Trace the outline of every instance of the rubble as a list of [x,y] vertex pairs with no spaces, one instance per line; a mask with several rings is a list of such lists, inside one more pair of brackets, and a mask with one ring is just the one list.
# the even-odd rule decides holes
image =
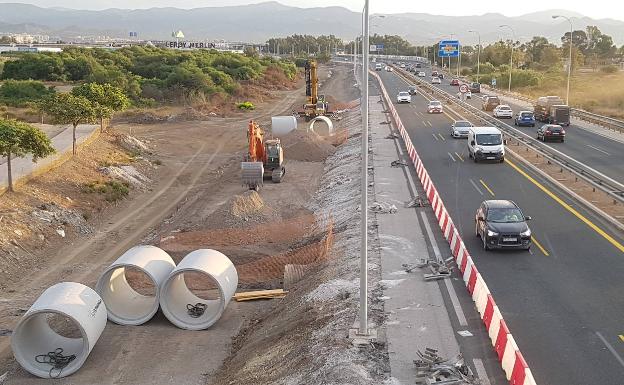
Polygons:
[[99,171],[108,176],[118,179],[123,180],[129,183],[133,186],[141,189],[145,189],[149,183],[151,183],[150,179],[138,171],[137,171],[135,167],[128,165],[123,165],[119,166],[109,166],[100,168]]
[[398,209],[394,204],[390,204],[382,202],[374,202],[369,208],[369,210],[375,212],[375,213],[386,214],[392,214],[397,213]]
[[416,367],[417,375],[416,384],[437,385],[480,385],[480,381],[473,375],[470,368],[466,365],[461,352],[453,362],[449,359],[445,359],[439,356],[437,349],[426,348],[424,353],[418,350],[417,354],[419,358],[413,361]]
[[63,237],[65,236],[65,233],[61,226],[65,226],[69,225],[76,229],[77,232],[84,235],[93,233],[93,228],[89,225],[87,223],[83,216],[75,210],[66,208],[59,206],[52,202],[47,204],[41,204],[38,208],[31,212],[32,217],[42,222],[58,226],[57,233]]

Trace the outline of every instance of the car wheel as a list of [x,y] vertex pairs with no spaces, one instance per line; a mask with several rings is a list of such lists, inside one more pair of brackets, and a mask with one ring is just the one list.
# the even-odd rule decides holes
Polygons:
[[474,163],[478,163],[478,160],[476,156],[477,155],[473,156]]
[[516,122],[514,119],[514,125],[517,126],[518,126],[517,120]]
[[561,139],[561,143],[564,143],[564,139]]

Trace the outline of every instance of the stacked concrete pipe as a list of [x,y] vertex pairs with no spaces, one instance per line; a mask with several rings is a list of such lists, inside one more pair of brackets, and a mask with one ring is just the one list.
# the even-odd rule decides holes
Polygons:
[[[69,282],[63,282],[46,289],[25,314],[17,325],[12,336],[11,345],[15,358],[22,367],[33,375],[43,378],[68,376],[80,369],[86,360],[105,327],[107,322],[106,307],[101,298],[94,290],[79,283]],[[71,338],[60,334],[53,330],[48,321],[49,316],[60,316],[71,323],[75,330],[79,330],[81,338]],[[45,359],[48,354],[56,351],[66,357],[75,355],[74,359],[69,361],[64,367],[56,368],[47,363],[39,362],[41,358]]]
[[[189,253],[170,274],[161,287],[160,294],[160,303],[163,313],[172,323],[180,328],[190,330],[202,330],[208,328],[218,321],[236,290],[238,282],[238,277],[236,269],[229,258],[216,250],[208,249],[201,249]],[[199,274],[204,282],[210,282],[214,284],[219,293],[218,299],[203,299],[195,295],[187,285],[184,275],[189,273]],[[202,310],[193,316],[189,309],[195,305],[200,305]]]
[[[96,285],[96,291],[102,296],[108,311],[108,318],[115,323],[125,325],[140,325],[150,320],[158,310],[159,304],[159,288],[175,267],[173,259],[163,250],[154,246],[142,245],[133,247],[121,256],[102,273]],[[151,285],[154,289],[154,295],[144,295],[137,292],[127,280],[126,273],[129,268],[141,273],[149,279]]]

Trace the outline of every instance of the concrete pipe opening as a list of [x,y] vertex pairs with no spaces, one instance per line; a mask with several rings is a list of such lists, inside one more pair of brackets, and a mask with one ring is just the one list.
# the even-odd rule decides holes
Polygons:
[[106,305],[109,319],[113,322],[124,325],[140,325],[150,320],[158,310],[159,304],[159,287],[175,267],[173,259],[163,250],[154,246],[143,245],[134,247],[127,251],[105,270],[100,277],[96,285],[96,290],[102,297]]
[[34,375],[43,378],[55,378],[71,375],[81,368],[100,336],[106,325],[106,308],[100,296],[93,290],[79,283],[69,282],[63,282],[46,289],[19,321],[12,336],[11,343],[13,353],[17,361],[25,370]]
[[[333,122],[326,116],[318,116],[312,120],[309,127],[309,130],[314,132],[320,135],[328,135],[330,136],[334,134],[333,127]],[[326,132],[325,132],[321,130],[315,130],[315,123],[319,121],[321,121],[325,123],[327,130]]]
[[218,251],[210,249],[201,249],[189,253],[170,274],[160,290],[160,305],[165,316],[175,325],[183,329],[192,330],[202,330],[208,328],[218,321],[236,290],[238,282],[238,277],[236,269],[228,257]]

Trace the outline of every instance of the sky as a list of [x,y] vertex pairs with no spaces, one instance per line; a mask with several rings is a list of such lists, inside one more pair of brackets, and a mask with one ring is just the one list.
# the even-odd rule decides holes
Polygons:
[[[513,7],[511,1],[495,1],[485,0],[481,1],[447,0],[441,3],[436,1],[392,0],[370,0],[371,12],[376,13],[393,13],[414,12],[445,15],[477,15],[487,13],[501,13],[507,16],[514,16],[549,9],[564,9],[582,14],[596,19],[605,18],[611,18],[624,21],[624,3],[620,0],[547,0],[525,0],[521,2],[522,6]],[[121,8],[143,8],[171,6],[181,8],[189,8],[246,4],[262,2],[257,0],[86,0],[0,0],[3,3],[12,3],[23,2],[45,7],[63,7],[79,9],[102,9],[114,7]],[[302,7],[342,6],[355,11],[360,11],[364,5],[364,0],[278,0],[281,4]]]

